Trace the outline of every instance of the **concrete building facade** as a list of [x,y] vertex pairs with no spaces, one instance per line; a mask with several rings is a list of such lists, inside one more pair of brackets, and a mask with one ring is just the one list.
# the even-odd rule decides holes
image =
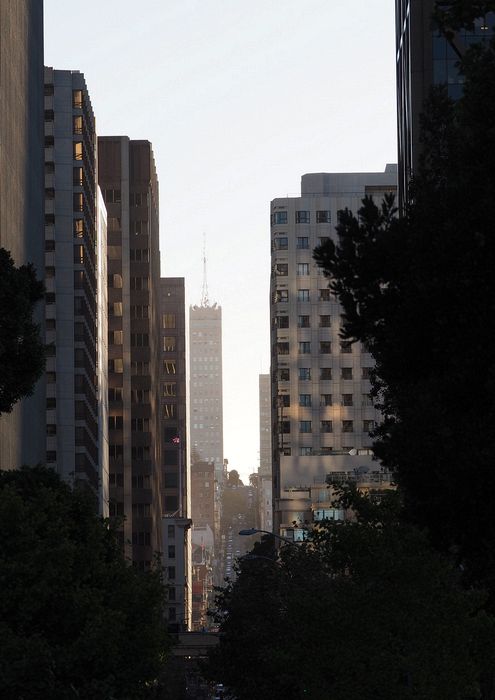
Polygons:
[[126,553],[139,568],[147,569],[151,566],[155,552],[162,551],[162,541],[158,379],[159,375],[159,291],[160,269],[158,209],[158,183],[151,144],[147,141],[132,141],[126,136],[107,136],[98,138],[99,183],[107,210],[108,319],[109,445],[109,475],[110,515],[126,516],[119,535]]
[[272,532],[273,522],[272,479],[272,456],[271,433],[272,428],[271,421],[271,399],[270,378],[270,374],[259,374],[259,418],[260,440],[260,454],[258,488],[260,528]]
[[106,342],[99,344],[99,339],[106,330],[107,310],[103,303],[106,297],[106,213],[103,203],[98,201],[95,119],[84,77],[80,72],[45,69],[45,228],[46,340],[48,347],[46,370],[46,463],[56,469],[63,479],[72,484],[84,481],[90,485],[98,499],[102,513],[108,513],[108,482],[106,430],[107,419]]
[[369,376],[373,361],[360,345],[342,341],[339,335],[343,310],[329,288],[328,281],[312,260],[312,250],[326,239],[336,237],[337,212],[346,207],[355,212],[366,194],[382,199],[383,193],[396,191],[397,166],[388,165],[383,173],[310,174],[302,176],[301,197],[274,199],[271,204],[271,288],[270,292],[272,448],[274,516],[274,530],[283,534],[293,530],[291,523],[305,519],[297,502],[287,507],[287,494],[310,487],[331,472],[373,468],[370,432],[380,416],[371,402]]
[[[190,399],[190,438],[192,458],[213,463],[217,482],[221,485],[223,478],[223,412],[222,389],[222,311],[219,305],[211,305],[191,306],[189,315]],[[213,521],[209,525],[213,528]]]
[[188,452],[186,385],[186,356],[185,287],[183,278],[160,278],[160,403],[161,475],[163,527],[163,564],[168,574],[168,630],[175,632],[190,629],[192,609],[191,514],[191,491]]
[[[34,264],[39,279],[43,277],[44,260],[43,255],[44,238],[43,227],[44,198],[43,193],[44,142],[43,123],[43,0],[3,0],[0,4],[0,247],[9,250],[17,266],[30,262]],[[43,378],[38,384],[33,396],[19,402],[10,414],[0,416],[0,469],[11,469],[22,465],[43,462],[45,458],[45,386]],[[43,323],[43,305],[39,303],[36,313],[37,322]]]

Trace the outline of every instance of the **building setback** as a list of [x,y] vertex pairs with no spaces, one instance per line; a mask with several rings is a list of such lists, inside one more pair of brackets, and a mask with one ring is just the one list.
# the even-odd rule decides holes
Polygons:
[[385,173],[309,174],[302,177],[301,197],[274,199],[271,204],[271,282],[270,303],[271,325],[271,374],[274,529],[290,536],[295,535],[292,523],[307,520],[314,507],[295,495],[319,481],[324,482],[328,472],[373,469],[370,432],[379,416],[371,401],[369,375],[373,360],[358,343],[343,342],[340,335],[342,308],[328,287],[328,282],[312,259],[312,250],[327,238],[334,238],[338,210],[347,207],[355,212],[366,194],[381,198],[384,192],[396,192],[397,166],[387,166]]
[[45,228],[46,340],[48,347],[46,370],[46,462],[57,470],[64,480],[72,484],[83,481],[89,484],[98,498],[102,514],[108,514],[108,500],[102,496],[108,490],[106,473],[107,445],[105,440],[107,416],[106,353],[106,343],[98,348],[98,339],[106,330],[107,309],[101,304],[106,295],[106,216],[104,206],[98,202],[95,120],[84,77],[81,73],[45,68]]
[[126,517],[119,534],[126,553],[140,569],[150,568],[155,551],[161,551],[160,453],[158,405],[159,349],[159,272],[158,183],[151,144],[147,141],[132,141],[124,136],[107,136],[98,138],[99,182],[108,212],[107,264],[108,268],[108,322],[109,450],[110,515]]
[[169,631],[175,632],[189,629],[191,624],[192,598],[191,541],[191,517],[190,472],[188,467],[186,401],[186,346],[185,323],[185,290],[183,278],[160,278],[160,428],[162,461],[161,472],[164,553],[163,564],[168,576],[168,604],[167,615]]
[[[9,250],[17,266],[30,262],[34,264],[39,279],[43,277],[44,258],[43,211],[44,206],[43,185],[43,0],[1,0],[0,7],[0,246]],[[45,460],[45,401],[44,378],[38,384],[33,396],[18,403],[10,414],[0,416],[0,469],[12,469],[24,464],[36,464]],[[43,305],[39,304],[36,313],[39,324],[43,321]]]

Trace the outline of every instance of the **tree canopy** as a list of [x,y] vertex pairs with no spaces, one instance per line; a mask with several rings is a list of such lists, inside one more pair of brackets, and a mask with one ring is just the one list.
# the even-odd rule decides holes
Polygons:
[[425,110],[423,122],[423,153],[421,165],[410,188],[411,202],[401,218],[397,218],[392,198],[387,196],[381,205],[366,197],[357,217],[347,210],[339,213],[338,243],[329,242],[313,252],[343,306],[346,318],[342,337],[361,341],[377,362],[373,383],[375,397],[383,412],[383,423],[376,431],[374,449],[381,462],[396,473],[408,518],[428,528],[437,546],[457,553],[471,582],[482,582],[495,593],[495,522],[490,494],[495,491],[493,456],[495,452],[495,358],[492,329],[495,312],[495,239],[493,229],[495,213],[495,53],[493,42],[468,49],[460,66],[465,79],[463,97],[454,104],[441,87],[433,91]]
[[81,487],[73,491],[52,470],[38,467],[0,473],[0,582],[2,593],[0,600],[0,696],[6,700],[35,700],[81,698],[89,700],[119,700],[150,697],[151,689],[170,645],[163,621],[164,590],[159,569],[145,574],[127,565],[108,523],[95,515],[93,497]]
[[34,306],[43,298],[44,284],[37,280],[34,267],[30,264],[16,268],[12,258],[7,250],[0,248],[0,414],[11,411],[15,403],[20,399],[32,394],[35,384],[44,370],[45,358],[44,346],[40,334],[40,327],[33,320]]
[[408,700],[416,697],[431,700],[464,700],[477,697],[479,671],[491,663],[493,624],[479,609],[483,602],[483,595],[461,589],[458,572],[447,559],[432,549],[425,535],[415,527],[399,523],[388,505],[384,510],[365,496],[354,500],[351,493],[344,495],[363,511],[355,522],[325,523],[300,545],[282,546],[279,559],[275,559],[270,538],[254,549],[251,556],[240,560],[237,579],[217,594],[216,619],[220,626],[220,644],[211,653],[207,672],[212,679],[223,682],[239,700],[284,698],[290,700],[331,698],[335,700]]

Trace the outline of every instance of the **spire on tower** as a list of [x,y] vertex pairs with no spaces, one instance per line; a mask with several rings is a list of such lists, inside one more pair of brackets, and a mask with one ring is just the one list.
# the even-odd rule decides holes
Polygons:
[[201,301],[201,307],[208,307],[209,305],[208,287],[207,278],[207,263],[206,252],[205,233],[203,233],[203,279]]

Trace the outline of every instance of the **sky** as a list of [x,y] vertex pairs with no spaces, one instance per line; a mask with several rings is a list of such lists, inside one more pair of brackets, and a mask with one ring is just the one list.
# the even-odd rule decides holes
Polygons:
[[200,303],[203,283],[203,244],[206,240],[208,297],[222,306],[223,339],[224,455],[243,478],[257,469],[259,460],[259,425],[258,374],[269,372],[269,299],[270,247],[269,204],[274,197],[299,196],[301,174],[313,172],[383,171],[386,163],[396,162],[396,130],[394,0],[242,0],[45,0],[45,65],[84,72],[95,113],[98,135],[122,135],[152,141],[160,187],[161,276],[185,277],[187,305]]

